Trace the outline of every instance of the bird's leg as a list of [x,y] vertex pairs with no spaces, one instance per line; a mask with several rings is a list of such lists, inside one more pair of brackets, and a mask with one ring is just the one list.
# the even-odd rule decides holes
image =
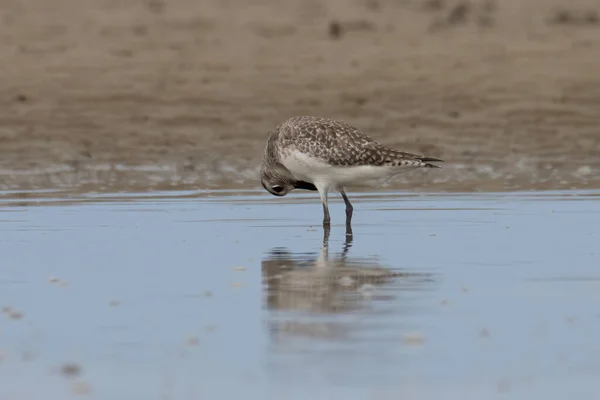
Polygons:
[[329,227],[325,227],[323,234],[323,248],[328,248],[329,245],[330,229]]
[[346,232],[346,237],[341,257],[342,261],[346,261],[349,250],[352,246],[353,239],[353,235],[350,227],[350,231],[348,231],[348,230],[348,226]]
[[315,267],[327,267],[329,264],[329,243],[330,229],[327,225],[325,228],[324,226],[323,241],[323,245],[320,252],[319,256],[315,263]]
[[351,223],[353,212],[353,207],[350,202],[344,190],[342,188],[340,191],[346,206],[346,235],[348,236],[352,236],[352,230]]
[[330,221],[331,221],[329,212],[327,202],[323,202],[323,207],[324,215],[323,222],[323,226],[329,228],[330,226]]
[[328,188],[324,187],[317,186],[322,201],[324,216],[323,220],[323,224],[324,228],[329,229],[330,227],[330,220],[331,222],[328,206]]

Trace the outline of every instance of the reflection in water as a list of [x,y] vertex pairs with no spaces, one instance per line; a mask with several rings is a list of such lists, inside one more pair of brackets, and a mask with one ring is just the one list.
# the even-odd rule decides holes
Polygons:
[[397,285],[390,285],[394,280],[399,279],[413,288],[416,280],[421,283],[432,282],[428,274],[409,272],[398,269],[385,268],[374,258],[363,259],[348,257],[354,239],[351,231],[347,231],[345,240],[341,253],[331,256],[329,252],[329,241],[330,231],[325,228],[322,246],[318,254],[312,253],[293,253],[283,248],[274,248],[262,262],[263,283],[266,293],[266,308],[271,311],[300,312],[314,316],[302,321],[298,318],[283,320],[271,321],[271,333],[284,333],[303,336],[337,338],[345,335],[341,325],[333,322],[332,318],[315,319],[314,314],[341,315],[366,309],[370,306],[373,300],[391,300],[395,298],[394,291],[377,290],[386,284],[397,290]]

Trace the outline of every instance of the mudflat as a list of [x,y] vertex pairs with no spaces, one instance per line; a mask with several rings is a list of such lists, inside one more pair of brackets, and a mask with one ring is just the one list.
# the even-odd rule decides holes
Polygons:
[[232,196],[230,191],[157,192],[140,194],[37,195],[16,200],[0,193],[2,264],[0,276],[0,399],[250,399],[334,399],[355,400],[424,399],[596,400],[600,391],[597,334],[600,329],[598,251],[600,191],[580,191],[517,193],[438,193],[425,196],[399,192],[355,194],[354,236],[344,235],[344,206],[339,196],[333,197],[331,238],[321,228],[320,203],[309,195],[276,198],[259,189]]
[[594,1],[520,0],[487,1],[401,0],[318,1],[314,0],[170,0],[124,1],[111,0],[5,0],[0,6],[0,63],[0,188],[5,189],[30,189],[66,186],[80,189],[92,184],[96,189],[196,187],[257,187],[258,166],[268,132],[284,119],[296,115],[321,115],[349,122],[388,146],[445,159],[444,170],[411,172],[391,182],[391,186],[452,190],[562,189],[600,187],[600,16]]

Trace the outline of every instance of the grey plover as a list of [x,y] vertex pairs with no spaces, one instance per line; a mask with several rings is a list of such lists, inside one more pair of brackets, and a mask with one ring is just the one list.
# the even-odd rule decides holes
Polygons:
[[397,174],[419,168],[441,168],[430,162],[444,162],[440,159],[412,154],[395,150],[382,145],[354,127],[344,122],[313,116],[297,116],[282,122],[269,136],[261,163],[260,174],[262,186],[270,193],[276,196],[284,196],[296,189],[319,191],[324,213],[323,227],[330,227],[330,216],[328,206],[328,191],[339,191],[346,205],[346,227],[351,230],[351,223],[353,208],[346,194],[346,187],[356,185],[378,185],[384,183]]

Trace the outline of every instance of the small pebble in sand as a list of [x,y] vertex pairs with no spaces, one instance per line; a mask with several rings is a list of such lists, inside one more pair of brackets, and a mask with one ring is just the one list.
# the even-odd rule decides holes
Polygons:
[[47,279],[49,283],[51,283],[62,287],[66,287],[68,284],[67,282],[63,281],[58,278],[54,276],[52,276]]
[[188,338],[187,341],[188,346],[197,346],[199,343],[199,341],[198,337],[194,336],[192,336]]
[[577,173],[577,174],[582,175],[584,176],[589,175],[592,173],[592,168],[589,166],[585,165],[578,168]]
[[246,271],[246,267],[240,266],[237,267],[236,268],[235,266],[234,271],[239,272]]
[[425,340],[423,336],[424,335],[422,335],[418,333],[409,333],[404,335],[404,343],[408,345],[419,345],[423,344]]
[[22,313],[15,310],[10,306],[6,306],[2,308],[2,312],[6,314],[9,318],[16,320],[20,319],[24,316],[23,315]]
[[12,319],[16,320],[20,320],[23,316],[23,314],[17,311],[12,311],[14,312],[9,313],[9,317]]
[[78,395],[86,395],[90,393],[91,392],[91,388],[89,384],[85,381],[81,380],[78,380],[72,383],[72,392]]
[[81,366],[77,364],[72,362],[69,362],[64,364],[60,367],[60,371],[64,376],[69,377],[73,377],[77,376],[81,374],[82,370]]
[[345,276],[339,279],[339,285],[344,287],[348,287],[353,285],[355,281],[351,277],[347,276]]

